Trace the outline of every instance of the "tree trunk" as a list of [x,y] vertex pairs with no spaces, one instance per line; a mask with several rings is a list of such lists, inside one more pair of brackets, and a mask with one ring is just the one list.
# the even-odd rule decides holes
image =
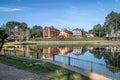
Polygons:
[[0,44],[0,51],[1,51],[4,44],[4,41],[1,41]]

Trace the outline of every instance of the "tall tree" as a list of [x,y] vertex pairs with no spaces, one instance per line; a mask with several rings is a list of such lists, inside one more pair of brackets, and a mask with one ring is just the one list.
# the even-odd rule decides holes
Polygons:
[[28,25],[24,22],[23,22],[21,23],[20,24],[18,28],[19,32],[19,34],[21,39],[24,40],[26,36],[27,26]]
[[31,36],[34,38],[38,37],[42,37],[42,28],[43,27],[39,26],[36,25],[32,27],[31,32]]
[[7,34],[5,29],[0,29],[0,52],[4,44],[5,39],[8,37],[8,34]]
[[102,33],[102,28],[101,24],[98,24],[94,26],[92,30],[88,31],[91,33],[95,36],[97,37],[101,37],[102,35],[101,31]]
[[104,25],[105,30],[106,28],[106,33],[109,33],[108,30],[111,32],[113,29],[115,33],[116,32],[119,30],[120,30],[120,14],[116,12],[112,11],[111,13],[107,15],[105,19],[106,19]]
[[30,38],[31,34],[30,33],[30,29],[28,27],[25,33],[26,38],[27,42]]
[[[6,28],[9,33],[10,36],[11,34],[14,35],[14,39],[15,37],[15,35],[19,35],[21,40],[23,41],[26,37],[25,33],[26,35],[26,32],[27,28],[28,30],[27,24],[25,22],[19,23],[21,22],[12,21],[10,21],[6,23]],[[12,38],[11,36],[10,38]]]
[[6,29],[9,33],[10,36],[10,34],[15,27],[15,26],[19,26],[21,24],[19,22],[15,21],[10,21],[6,23]]

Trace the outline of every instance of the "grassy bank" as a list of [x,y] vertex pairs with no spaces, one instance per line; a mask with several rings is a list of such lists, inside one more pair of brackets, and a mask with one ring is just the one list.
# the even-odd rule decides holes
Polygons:
[[71,45],[75,46],[74,45],[78,46],[76,45],[80,46],[78,45],[83,46],[101,46],[114,45],[120,45],[120,41],[108,41],[104,40],[100,40],[98,41],[34,41],[20,42],[7,42],[6,41],[5,46],[18,45],[35,45],[48,46],[52,46],[57,45],[55,46],[59,46],[63,45],[62,46],[66,45],[70,46]]
[[90,79],[77,73],[66,69],[56,65],[52,64],[48,62],[38,60],[34,60],[22,58],[15,57],[11,56],[6,56],[8,57],[0,57],[0,62],[8,65],[13,66],[17,68],[30,71],[38,74],[47,75],[52,78],[56,80],[90,80]]

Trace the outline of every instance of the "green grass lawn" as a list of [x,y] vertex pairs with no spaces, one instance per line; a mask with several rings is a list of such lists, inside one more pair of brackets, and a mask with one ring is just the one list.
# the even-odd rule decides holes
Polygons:
[[28,59],[15,57],[13,56],[9,56],[5,57],[0,57],[0,62],[8,65],[13,66],[19,69],[27,70],[38,74],[47,75],[47,76],[52,78],[56,80],[90,80],[90,79],[77,73],[64,68],[53,64],[51,63],[39,60]]
[[46,46],[108,46],[112,45],[117,46],[115,45],[120,45],[120,41],[109,41],[103,40],[100,40],[96,41],[34,41],[20,42],[7,42],[3,45],[5,46],[9,46],[18,45],[33,45]]

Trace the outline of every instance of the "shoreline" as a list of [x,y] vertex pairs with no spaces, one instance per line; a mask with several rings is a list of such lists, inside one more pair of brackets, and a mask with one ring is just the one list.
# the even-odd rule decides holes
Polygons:
[[19,45],[35,45],[48,46],[56,46],[54,45],[59,46],[64,45],[62,46],[67,45],[65,46],[69,45],[67,46],[72,45],[74,46],[75,45],[78,46],[76,45],[89,46],[111,46],[109,45],[114,46],[119,46],[120,45],[120,41],[109,41],[97,40],[99,41],[95,40],[97,41],[33,41],[19,42],[7,42],[3,45],[6,46]]

